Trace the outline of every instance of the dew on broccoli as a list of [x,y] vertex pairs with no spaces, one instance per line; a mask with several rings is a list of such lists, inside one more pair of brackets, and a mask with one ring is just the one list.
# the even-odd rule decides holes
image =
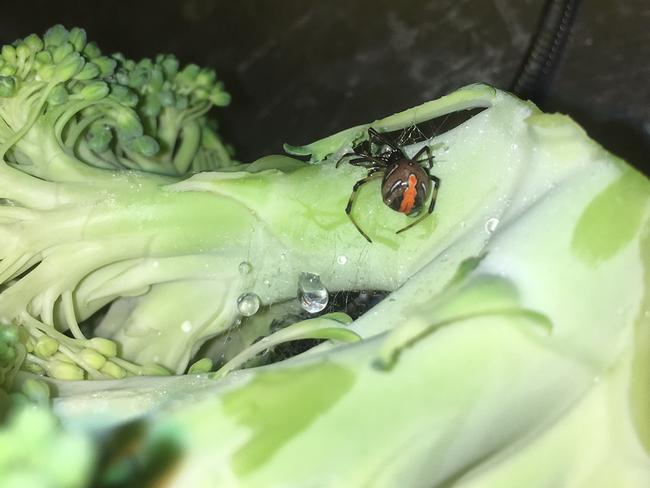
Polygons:
[[298,286],[298,296],[302,308],[309,313],[314,314],[323,311],[329,302],[329,295],[328,291],[322,283],[319,275],[311,273],[305,272],[300,275]]
[[240,296],[237,300],[237,306],[239,311],[241,315],[245,317],[249,317],[255,314],[259,310],[261,302],[259,296],[254,293],[245,293]]

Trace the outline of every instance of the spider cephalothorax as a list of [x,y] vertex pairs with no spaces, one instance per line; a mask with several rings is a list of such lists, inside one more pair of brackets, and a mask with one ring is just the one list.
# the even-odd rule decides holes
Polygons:
[[[409,158],[399,146],[388,139],[371,127],[368,131],[367,151],[357,149],[353,152],[344,155],[337,163],[337,168],[345,158],[356,156],[347,163],[356,166],[360,166],[368,169],[368,175],[355,183],[346,208],[346,213],[356,228],[368,242],[372,242],[368,235],[362,230],[351,215],[351,211],[359,188],[370,180],[383,176],[381,187],[382,199],[387,206],[396,211],[414,217],[420,214],[426,201],[430,199],[429,206],[425,215],[395,233],[400,233],[419,223],[433,212],[440,183],[440,179],[430,174],[433,163],[433,158],[429,146],[425,145],[413,158]],[[383,149],[379,154],[372,154],[372,148],[376,145]],[[427,158],[423,163],[419,160],[426,152]]]

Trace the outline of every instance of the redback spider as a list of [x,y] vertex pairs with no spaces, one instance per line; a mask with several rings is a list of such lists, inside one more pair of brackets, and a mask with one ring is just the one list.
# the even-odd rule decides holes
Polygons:
[[[381,192],[384,203],[392,209],[408,216],[415,217],[421,212],[424,204],[430,197],[430,202],[426,214],[395,233],[399,234],[411,228],[432,214],[440,185],[440,179],[430,173],[433,163],[433,158],[429,146],[425,145],[412,159],[407,156],[401,148],[378,132],[372,126],[368,130],[367,152],[359,152],[355,147],[354,152],[345,154],[341,158],[336,164],[337,168],[346,157],[358,156],[347,161],[350,165],[363,167],[369,170],[367,176],[357,181],[354,185],[345,211],[349,218],[356,228],[368,242],[373,242],[355,221],[351,213],[359,188],[366,183],[383,175],[381,186]],[[373,143],[381,148],[382,152],[376,155],[372,154]],[[423,163],[419,160],[425,152],[428,158]]]

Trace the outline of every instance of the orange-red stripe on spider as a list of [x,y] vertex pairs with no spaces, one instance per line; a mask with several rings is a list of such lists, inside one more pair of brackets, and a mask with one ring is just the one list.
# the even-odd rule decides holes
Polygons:
[[415,202],[415,198],[417,193],[416,188],[417,180],[416,175],[410,174],[408,180],[408,186],[403,193],[402,200],[400,205],[399,212],[409,214],[412,210],[414,206]]

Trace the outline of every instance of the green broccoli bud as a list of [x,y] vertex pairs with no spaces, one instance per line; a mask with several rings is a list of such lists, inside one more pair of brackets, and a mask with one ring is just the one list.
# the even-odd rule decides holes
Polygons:
[[110,90],[111,92],[111,96],[117,100],[121,105],[128,107],[135,107],[138,102],[138,97],[136,93],[132,90],[124,85],[118,84],[111,84]]
[[164,72],[167,79],[174,79],[178,72],[179,67],[179,63],[177,59],[173,56],[165,56],[156,60],[161,66]]
[[8,64],[15,65],[17,60],[16,48],[11,45],[4,45],[1,50],[1,54],[3,58]]
[[13,96],[16,88],[16,81],[15,77],[11,76],[0,76],[0,97],[4,97],[7,98]]
[[23,42],[22,42],[16,46],[16,62],[18,66],[23,66],[25,62],[30,56],[32,52],[29,46]]
[[67,42],[69,34],[67,30],[61,24],[57,24],[46,31],[43,37],[45,47],[55,47]]
[[42,80],[47,82],[51,81],[55,74],[56,69],[54,64],[40,64],[37,68],[38,77]]
[[218,84],[210,93],[209,98],[211,102],[216,106],[226,106],[230,104],[231,99],[230,95],[223,90],[222,84]]
[[35,60],[38,64],[43,65],[47,65],[52,63],[53,61],[51,53],[48,51],[39,51],[35,56]]
[[191,365],[188,370],[187,374],[198,374],[207,373],[211,371],[213,367],[213,361],[209,358],[202,358]]
[[160,148],[156,140],[149,136],[145,135],[138,137],[134,138],[127,141],[126,146],[128,149],[136,152],[145,156],[153,156],[158,152]]
[[165,79],[162,68],[156,65],[151,67],[150,70],[149,88],[154,91],[157,92],[162,89],[165,83]]
[[38,35],[34,34],[30,34],[25,38],[23,42],[28,46],[32,53],[37,53],[42,52],[44,45],[43,41]]
[[86,341],[87,347],[91,348],[99,352],[104,356],[109,358],[117,356],[117,345],[114,341],[107,339],[99,337],[95,337]]
[[38,339],[34,347],[34,351],[39,357],[44,358],[48,358],[53,355],[58,351],[60,345],[58,341],[52,337],[46,336],[42,336],[38,338]]
[[150,81],[150,73],[151,67],[147,64],[142,65],[138,65],[132,70],[128,74],[128,85],[133,88],[137,89],[142,87]]
[[42,405],[46,405],[49,403],[50,395],[50,390],[47,383],[29,377],[22,385],[21,392],[32,402]]
[[175,97],[172,91],[170,90],[165,90],[161,91],[159,96],[160,98],[160,102],[163,107],[170,107],[174,106],[176,102]]
[[119,137],[127,141],[139,137],[143,135],[143,127],[141,122],[136,113],[130,110],[120,110],[111,114],[115,123],[115,125]]
[[110,91],[109,87],[106,82],[100,81],[93,81],[84,85],[81,89],[78,94],[79,98],[88,101],[92,101],[101,99],[107,96]]
[[7,365],[12,363],[15,358],[15,352],[11,346],[4,342],[0,342],[0,363],[3,365]]
[[[57,64],[62,62],[66,57],[75,52],[74,47],[69,42],[65,42],[55,47],[49,49],[52,55],[53,62]],[[83,59],[80,55],[78,59]]]
[[21,334],[21,330],[18,326],[9,324],[10,325],[0,324],[0,341],[7,343],[16,343],[20,340]]
[[89,59],[93,60],[98,57],[101,56],[101,52],[97,45],[94,42],[90,42],[85,45],[83,52]]
[[100,372],[104,374],[113,378],[118,379],[124,378],[127,374],[125,370],[116,364],[110,361],[108,361],[100,368]]
[[91,62],[87,62],[79,72],[72,77],[77,80],[89,80],[95,78],[99,75],[100,71],[99,67],[95,64]]
[[93,368],[99,370],[105,365],[106,361],[106,357],[101,354],[94,349],[88,348],[82,350],[79,354],[79,358]]
[[64,380],[82,380],[85,376],[84,370],[69,362],[58,360],[54,360],[47,363],[48,374],[54,378]]
[[104,124],[93,124],[89,129],[87,135],[88,144],[91,149],[97,153],[101,153],[107,150],[113,138],[113,136],[110,128]]
[[54,106],[63,104],[67,102],[69,98],[68,92],[62,84],[58,84],[51,91],[48,96],[48,103]]
[[54,58],[55,65],[52,80],[59,82],[64,82],[74,77],[82,68],[84,64],[83,58],[77,52],[71,52],[58,62]]
[[87,42],[87,38],[85,30],[77,27],[73,27],[69,33],[68,40],[72,45],[77,52],[82,52]]
[[92,59],[92,62],[99,68],[101,77],[104,78],[110,77],[113,74],[117,64],[115,60],[105,56],[97,57]]
[[160,113],[162,106],[161,98],[159,94],[156,93],[146,96],[142,109],[143,114],[150,117],[157,117]]
[[11,77],[16,73],[16,69],[15,66],[5,65],[0,70],[0,76],[7,77]]

